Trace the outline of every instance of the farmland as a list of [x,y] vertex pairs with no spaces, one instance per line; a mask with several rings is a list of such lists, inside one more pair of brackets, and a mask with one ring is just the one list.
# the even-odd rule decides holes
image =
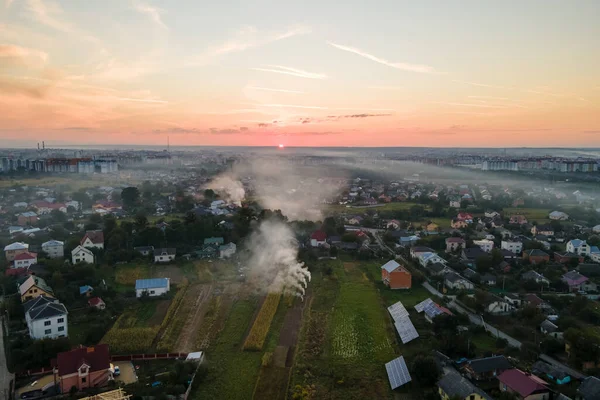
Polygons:
[[524,215],[528,219],[532,221],[547,221],[549,217],[549,213],[553,210],[548,209],[538,208],[504,208],[503,213],[506,217],[510,217],[512,215]]
[[244,350],[261,350],[267,335],[281,298],[281,293],[269,293],[266,298],[262,306],[254,323],[251,328],[247,338],[244,344]]
[[352,206],[340,205],[336,204],[327,206],[327,211],[332,214],[342,213],[359,214],[365,214],[368,210],[377,211],[402,211],[409,210],[412,206],[418,205],[426,208],[428,207],[414,202],[393,202],[391,203],[383,203],[372,206]]

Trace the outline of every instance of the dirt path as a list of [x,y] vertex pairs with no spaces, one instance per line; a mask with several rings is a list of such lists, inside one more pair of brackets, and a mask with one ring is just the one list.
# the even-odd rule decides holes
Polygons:
[[189,287],[188,292],[184,301],[193,303],[190,314],[183,328],[178,340],[177,347],[177,351],[187,353],[195,351],[196,341],[196,335],[200,327],[210,299],[213,291],[213,284],[197,284]]

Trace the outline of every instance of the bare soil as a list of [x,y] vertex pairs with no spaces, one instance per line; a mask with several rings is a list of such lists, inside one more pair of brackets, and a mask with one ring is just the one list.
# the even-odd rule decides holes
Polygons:
[[155,311],[151,318],[147,321],[149,326],[154,326],[161,325],[166,315],[172,300],[162,300],[157,303]]
[[190,286],[184,300],[186,308],[191,310],[177,342],[177,351],[185,353],[196,351],[195,346],[196,334],[201,324],[213,291],[213,284],[195,284]]

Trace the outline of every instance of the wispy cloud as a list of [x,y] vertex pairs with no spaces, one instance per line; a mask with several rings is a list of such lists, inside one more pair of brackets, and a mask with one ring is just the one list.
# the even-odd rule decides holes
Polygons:
[[166,101],[153,99],[128,98],[122,97],[123,98],[118,98],[118,100],[131,102],[148,103],[164,104],[168,104],[170,102]]
[[252,70],[282,74],[312,79],[325,79],[328,77],[324,74],[320,73],[313,73],[305,71],[300,69],[283,66],[275,65],[266,65],[265,67],[257,68],[250,68]]
[[346,51],[363,57],[375,62],[385,65],[392,68],[408,71],[422,73],[437,73],[433,67],[427,65],[406,63],[404,62],[392,62],[382,58],[373,55],[356,48],[345,46],[328,41],[327,44],[328,44],[340,50]]
[[42,65],[46,63],[48,59],[48,54],[38,50],[32,49],[10,44],[0,44],[0,60],[3,60],[3,64],[6,65],[10,63],[25,65],[29,66],[38,65]]
[[348,110],[353,111],[351,110],[370,111],[395,111],[395,109],[385,108],[366,108],[368,109],[362,108],[335,108],[335,110]]
[[383,86],[375,85],[373,86],[367,86],[368,89],[381,90],[386,90],[393,91],[402,90],[405,88],[401,86]]
[[154,23],[164,29],[168,29],[167,25],[163,21],[161,15],[163,11],[161,9],[142,2],[138,0],[133,2],[133,8],[138,12],[147,16]]
[[453,80],[453,82],[458,83],[469,85],[473,86],[490,88],[508,90],[513,90],[515,89],[509,87],[497,85],[472,82],[457,80]]
[[508,108],[511,106],[501,105],[484,104],[474,103],[469,103],[449,102],[433,102],[431,103],[436,104],[454,106],[474,107],[483,108]]
[[26,9],[30,14],[31,17],[42,24],[59,31],[66,33],[70,33],[74,31],[73,27],[67,22],[59,18],[63,14],[61,7],[56,3],[50,1],[38,0],[26,0]]
[[291,108],[310,109],[328,109],[327,107],[315,106],[294,105],[284,104],[255,104],[255,106],[260,107],[284,108]]
[[306,92],[294,90],[280,89],[262,87],[250,86],[249,85],[248,89],[264,91],[279,92],[284,93],[299,94],[303,94]]

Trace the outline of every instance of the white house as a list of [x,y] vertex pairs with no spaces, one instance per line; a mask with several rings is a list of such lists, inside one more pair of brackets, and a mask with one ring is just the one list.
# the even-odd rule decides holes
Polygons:
[[318,247],[322,246],[326,244],[327,237],[326,233],[320,230],[316,230],[311,236],[310,241],[312,247]]
[[169,262],[174,260],[176,255],[176,249],[174,248],[160,248],[154,250],[154,262],[157,263],[164,263]]
[[72,257],[72,263],[77,264],[83,262],[90,264],[93,264],[95,259],[94,255],[92,251],[80,245],[73,249],[71,253]]
[[446,246],[446,252],[448,253],[461,249],[465,248],[466,243],[465,240],[459,237],[450,237],[445,240]]
[[15,257],[12,268],[27,268],[37,263],[37,255],[36,253],[28,252],[24,252],[26,253],[21,253],[16,256]]
[[232,257],[236,252],[236,244],[234,243],[229,243],[219,247],[219,256],[221,259],[228,258]]
[[519,254],[522,253],[523,247],[523,243],[519,241],[503,240],[502,239],[501,245],[501,249],[510,251],[515,254]]
[[446,287],[452,289],[469,290],[474,288],[474,284],[465,278],[458,274],[453,272],[449,272],[451,273],[446,274],[444,279],[444,283]]
[[226,205],[225,201],[223,200],[214,200],[216,201],[212,201],[210,207],[212,208],[210,209],[215,209],[220,208]]
[[170,278],[155,278],[153,279],[141,279],[136,281],[135,289],[137,298],[141,297],[146,294],[152,297],[159,296],[166,293],[170,290]]
[[494,247],[494,242],[491,240],[485,239],[481,239],[483,240],[475,240],[474,239],[473,244],[480,247],[483,251],[488,252],[488,253],[492,251]]
[[501,216],[501,214],[500,213],[496,211],[488,210],[489,211],[485,211],[485,217],[490,218],[500,218]]
[[503,314],[512,311],[514,308],[509,302],[496,296],[492,296],[488,303],[486,304],[485,309],[488,313],[493,314]]
[[445,259],[434,253],[430,252],[425,252],[427,253],[421,253],[418,257],[419,262],[422,267],[426,267],[426,266],[431,264],[440,263],[445,265],[447,263]]
[[104,234],[100,229],[95,231],[87,231],[84,236],[81,240],[80,245],[86,248],[93,248],[104,249]]
[[25,311],[25,315],[30,337],[34,339],[55,338],[68,336],[68,330],[67,311],[64,305],[57,300],[46,296],[39,296],[23,304]]
[[64,257],[64,242],[55,240],[51,240],[42,244],[42,250],[47,254],[49,258],[60,258]]
[[549,214],[549,219],[554,220],[567,220],[569,219],[569,215],[563,212],[558,211],[554,211]]
[[65,206],[66,206],[68,210],[68,207],[72,207],[76,210],[79,210],[79,202],[74,200],[73,200],[65,202]]
[[575,239],[573,239],[567,243],[566,250],[568,252],[569,252],[584,256],[589,256],[591,252],[591,246],[589,246],[585,240]]
[[461,206],[461,202],[458,200],[450,200],[449,205],[449,207],[454,208],[460,208]]

